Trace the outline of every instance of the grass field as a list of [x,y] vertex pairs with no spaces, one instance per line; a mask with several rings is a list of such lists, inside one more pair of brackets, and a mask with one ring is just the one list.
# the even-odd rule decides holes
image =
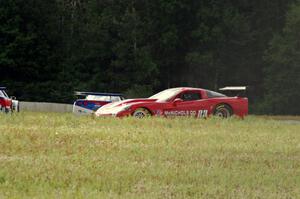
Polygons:
[[300,125],[286,123],[279,121],[251,116],[243,120],[234,118],[225,120],[211,118],[206,120],[184,118],[180,119],[151,118],[142,120],[131,119],[97,119],[89,117],[76,117],[70,114],[38,113],[21,113],[12,116],[0,114],[0,198],[300,198]]

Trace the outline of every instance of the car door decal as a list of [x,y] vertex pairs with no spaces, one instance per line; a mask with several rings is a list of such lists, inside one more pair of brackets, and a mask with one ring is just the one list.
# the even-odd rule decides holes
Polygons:
[[[208,116],[208,110],[200,110],[196,111],[192,110],[191,111],[187,110],[181,110],[179,111],[175,110],[173,111],[164,111],[163,114],[168,117],[169,116],[188,116],[193,117],[204,118]],[[158,113],[157,115],[159,115]]]

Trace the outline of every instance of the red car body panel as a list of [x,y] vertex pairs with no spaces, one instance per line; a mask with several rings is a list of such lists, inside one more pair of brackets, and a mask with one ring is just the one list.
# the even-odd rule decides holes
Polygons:
[[[219,105],[225,105],[229,106],[232,110],[232,114],[242,117],[246,116],[248,113],[248,99],[243,97],[228,97],[224,95],[216,97],[208,97],[208,92],[212,92],[204,89],[196,88],[185,88],[181,88],[180,92],[169,99],[165,101],[161,102],[155,99],[140,99],[124,100],[117,104],[106,105],[101,108],[96,112],[96,116],[114,116],[118,117],[131,116],[136,109],[142,108],[147,109],[152,115],[157,116],[184,116],[201,117],[205,117],[210,115],[214,113],[215,108]],[[201,99],[197,100],[192,100],[186,101],[176,100],[186,93],[200,94]],[[115,108],[121,107],[125,106],[129,107],[125,110],[122,110],[118,112],[109,112],[110,107]]]
[[4,98],[0,98],[0,105],[3,107],[10,108],[12,104],[12,100],[10,99]]
[[0,87],[0,107],[1,111],[10,111],[12,107],[12,99],[10,99],[7,95],[4,90],[6,89],[4,87]]

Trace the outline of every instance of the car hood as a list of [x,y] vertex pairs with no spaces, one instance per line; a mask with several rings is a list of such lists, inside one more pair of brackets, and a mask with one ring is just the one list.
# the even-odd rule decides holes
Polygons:
[[106,114],[112,114],[114,115],[123,110],[127,108],[126,107],[137,104],[144,103],[150,103],[156,101],[156,99],[128,99],[126,100],[122,100],[124,101],[110,103],[103,106],[98,109],[95,114],[97,115]]
[[104,108],[114,108],[127,105],[131,105],[141,103],[153,102],[157,100],[155,99],[141,98],[139,99],[129,99],[117,102],[110,103],[105,105],[101,107],[101,109]]

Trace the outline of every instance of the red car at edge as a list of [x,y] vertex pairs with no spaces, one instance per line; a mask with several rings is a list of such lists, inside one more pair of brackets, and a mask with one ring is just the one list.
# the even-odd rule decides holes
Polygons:
[[5,90],[7,88],[3,87],[0,87],[0,112],[4,112],[6,113],[11,111],[12,109],[12,102],[13,102],[6,93]]
[[[116,117],[133,116],[138,118],[142,118],[148,116],[163,116],[168,117],[181,116],[185,116],[201,118],[205,118],[210,115],[215,115],[224,118],[230,117],[232,115],[236,115],[242,117],[246,116],[248,113],[248,99],[244,97],[229,97],[221,93],[199,88],[182,87],[178,88],[173,88],[165,90],[145,99],[130,99],[112,103],[105,105],[98,109],[95,113],[96,116],[112,116]],[[235,91],[240,90],[245,90],[247,87],[226,87],[222,90],[231,90]]]

